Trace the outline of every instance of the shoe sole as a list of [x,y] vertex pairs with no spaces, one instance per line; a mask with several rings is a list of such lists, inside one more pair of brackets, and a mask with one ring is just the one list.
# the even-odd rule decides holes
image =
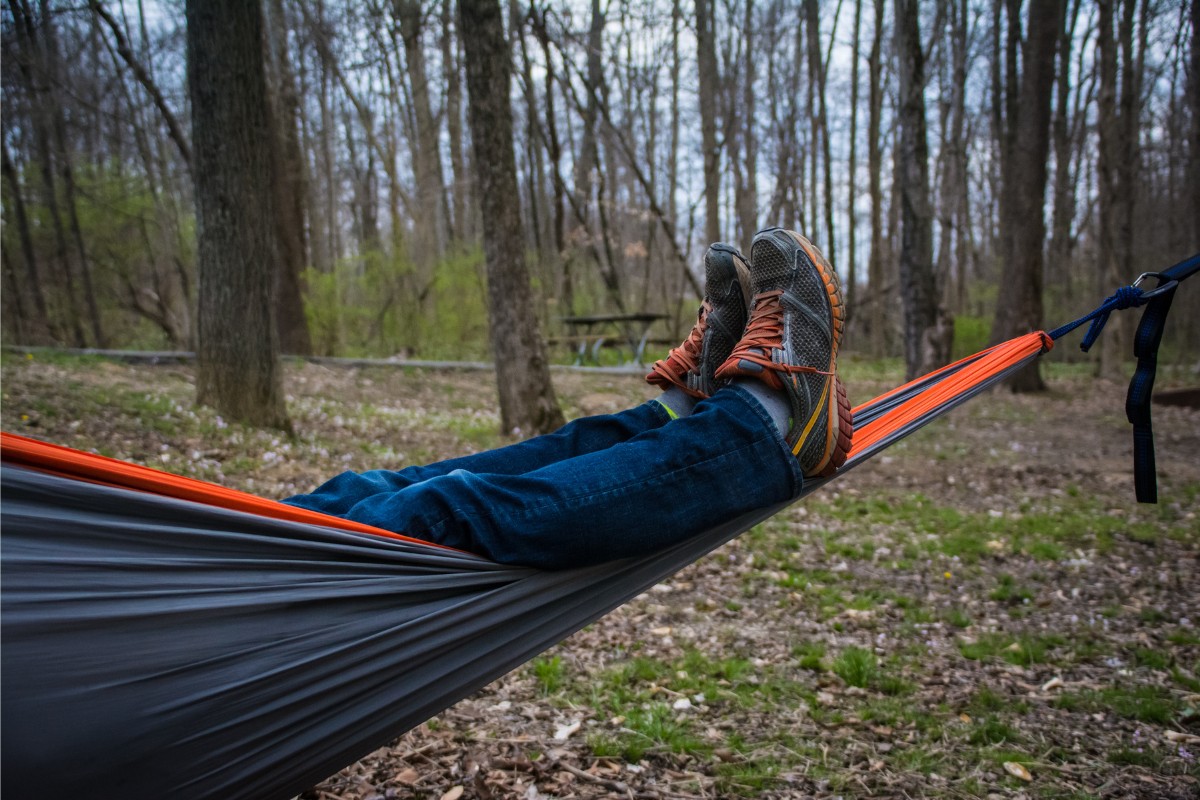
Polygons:
[[667,366],[667,359],[656,362],[645,377],[647,383],[664,389],[673,386],[698,399],[707,398],[717,387],[714,375],[709,376],[710,385],[705,385],[702,365],[707,361],[719,365],[723,360],[710,355],[708,350],[715,335],[722,335],[733,348],[743,331],[732,329],[720,315],[712,315],[718,291],[709,296],[708,287],[729,287],[736,283],[743,307],[739,320],[743,329],[748,315],[751,295],[749,263],[735,246],[724,243],[713,243],[704,256],[706,296],[705,300],[709,305],[710,315],[706,322],[707,330],[701,341],[697,366],[698,372],[688,372],[680,376]]
[[[845,386],[836,374],[836,359],[845,324],[845,308],[839,279],[835,271],[820,251],[808,240],[796,232],[780,228],[772,228],[760,232],[755,239],[768,236],[772,238],[781,235],[804,252],[808,260],[816,269],[824,286],[830,310],[832,332],[830,362],[827,369],[831,374],[823,393],[826,412],[825,450],[815,465],[805,472],[805,477],[829,477],[845,463],[852,442],[853,430],[853,417]],[[811,427],[819,417],[822,409],[818,407],[811,415],[808,423],[793,447],[793,454],[797,455],[812,433]]]
[[[701,371],[698,382],[703,385],[703,363],[713,364],[708,380],[712,382],[708,385],[689,386],[689,393],[696,392],[703,396],[710,396],[718,387],[715,377],[716,368],[720,366],[728,352],[718,358],[710,353],[714,338],[720,336],[731,351],[742,334],[748,314],[750,273],[744,257],[737,248],[725,243],[713,243],[705,255],[706,287],[729,287],[736,283],[741,298],[744,312],[740,317],[740,329],[735,323],[733,327],[719,314],[711,315],[707,323],[708,329],[703,341],[699,367]],[[715,295],[709,298],[715,309],[718,299]]]

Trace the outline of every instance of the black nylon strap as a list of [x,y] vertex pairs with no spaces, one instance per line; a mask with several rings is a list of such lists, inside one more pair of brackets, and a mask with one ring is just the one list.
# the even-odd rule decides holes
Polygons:
[[1133,428],[1135,492],[1139,503],[1157,503],[1155,456],[1151,414],[1151,401],[1157,365],[1157,353],[1162,337],[1167,317],[1175,291],[1174,287],[1150,300],[1144,311],[1135,336],[1134,354],[1137,359],[1137,367],[1129,387],[1126,404],[1127,417]]
[[1155,458],[1151,412],[1151,401],[1157,366],[1157,354],[1163,335],[1165,324],[1178,283],[1200,270],[1200,254],[1196,254],[1165,271],[1152,274],[1159,282],[1156,288],[1147,293],[1149,297],[1135,336],[1134,354],[1137,359],[1137,366],[1127,394],[1126,409],[1127,417],[1133,428],[1134,472],[1136,499],[1142,503],[1157,503],[1157,492]]

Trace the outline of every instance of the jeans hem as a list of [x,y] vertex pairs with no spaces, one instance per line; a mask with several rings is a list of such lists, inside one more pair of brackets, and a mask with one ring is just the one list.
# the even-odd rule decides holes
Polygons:
[[783,435],[770,415],[758,400],[749,392],[735,385],[731,385],[721,389],[720,393],[728,393],[739,398],[753,413],[759,417],[770,432],[771,437],[777,446],[787,465],[791,477],[792,489],[791,494],[793,498],[799,496],[805,480],[798,458],[793,454]]

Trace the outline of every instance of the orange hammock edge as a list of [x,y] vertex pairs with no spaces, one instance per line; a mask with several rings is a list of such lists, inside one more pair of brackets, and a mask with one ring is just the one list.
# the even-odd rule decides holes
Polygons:
[[0,432],[0,457],[5,462],[61,476],[106,485],[134,489],[150,493],[280,520],[317,525],[451,550],[451,548],[349,520],[287,505],[283,503],[197,479],[173,474],[164,471],[7,432]]
[[[208,482],[7,432],[0,432],[0,457],[5,462],[61,476],[112,486],[117,486],[275,519],[316,525],[456,551],[452,548],[368,525],[288,505]],[[856,407],[854,412],[904,391],[916,383],[952,371],[951,375],[866,424],[856,427],[849,456],[853,458],[900,429],[912,423],[986,379],[1032,355],[1048,351],[1054,343],[1044,332],[1038,331],[1002,343],[934,371]]]

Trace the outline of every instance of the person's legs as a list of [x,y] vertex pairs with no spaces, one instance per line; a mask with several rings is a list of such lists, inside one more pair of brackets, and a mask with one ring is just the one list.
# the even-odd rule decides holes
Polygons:
[[[841,294],[834,271],[808,242],[794,233],[781,238],[770,231],[756,237],[756,263],[761,240],[764,266],[755,276],[755,308],[746,331],[721,368],[708,373],[734,383],[696,405],[693,414],[653,427],[604,449],[578,455],[517,474],[452,470],[393,491],[381,490],[357,498],[340,516],[487,556],[499,562],[550,568],[579,566],[658,551],[741,514],[796,496],[806,475],[828,475],[843,464],[853,431],[847,402],[836,376],[836,354],[842,327]],[[696,361],[689,357],[667,360],[667,383],[682,389],[693,388],[690,374]],[[704,333],[704,310],[696,329]]]
[[426,465],[414,466],[398,471],[376,470],[363,473],[346,472],[330,480],[311,493],[288,498],[285,503],[340,517],[371,495],[393,493],[422,482],[457,471],[494,475],[522,475],[561,461],[601,451],[662,425],[670,419],[689,416],[697,402],[713,391],[713,372],[729,356],[745,325],[748,315],[750,278],[747,260],[731,245],[718,243],[711,246],[705,254],[706,291],[696,324],[685,341],[664,360],[656,363],[646,381],[665,390],[656,400],[617,414],[587,417],[576,420],[552,434],[539,436],[498,449]]
[[373,493],[340,514],[349,519],[483,555],[499,562],[546,568],[579,566],[650,553],[695,535],[726,519],[797,495],[804,478],[781,433],[759,403],[741,389],[731,387],[698,404],[691,415],[646,431],[614,446],[517,475],[454,471],[410,486],[402,491]]
[[343,516],[355,506],[373,495],[387,495],[453,472],[465,472],[496,475],[519,475],[537,470],[551,464],[607,449],[663,425],[671,419],[671,415],[660,402],[651,401],[615,414],[584,417],[573,421],[553,433],[535,437],[503,447],[426,465],[414,465],[398,471],[374,470],[362,473],[345,472],[327,481],[311,493],[295,496],[282,501],[288,504],[336,516]]

